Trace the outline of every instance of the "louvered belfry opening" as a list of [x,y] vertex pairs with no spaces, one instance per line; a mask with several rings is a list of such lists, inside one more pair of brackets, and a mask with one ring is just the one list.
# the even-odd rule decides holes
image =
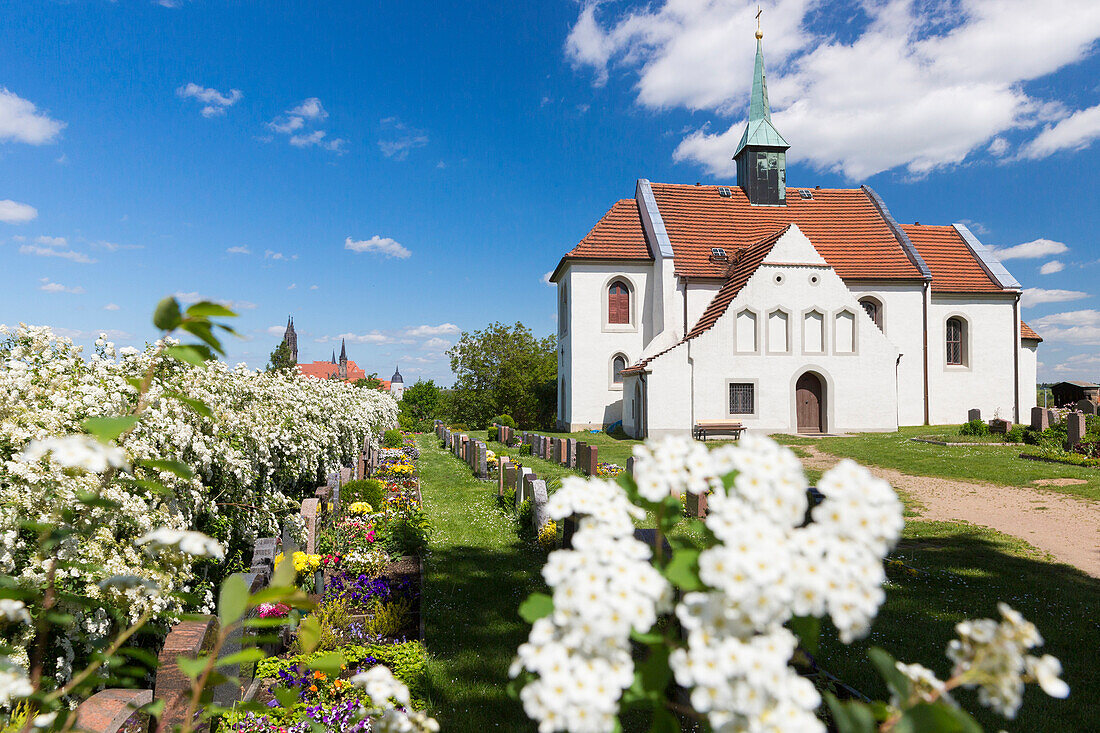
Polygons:
[[629,290],[623,282],[617,280],[609,286],[608,295],[608,322],[611,324],[630,324],[630,315]]

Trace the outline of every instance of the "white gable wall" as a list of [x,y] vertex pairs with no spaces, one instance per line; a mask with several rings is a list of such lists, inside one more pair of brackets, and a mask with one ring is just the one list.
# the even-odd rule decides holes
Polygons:
[[[628,366],[640,359],[643,348],[654,332],[651,309],[653,280],[652,265],[645,263],[585,263],[571,262],[559,278],[559,288],[565,285],[569,295],[566,310],[569,321],[563,336],[560,324],[559,374],[565,377],[558,382],[565,387],[564,410],[559,413],[559,422],[569,431],[602,427],[622,419],[623,386],[611,383],[611,361],[616,354],[624,354]],[[622,279],[631,289],[631,321],[629,325],[607,324],[607,290],[614,279]]]
[[1037,369],[1038,357],[1037,350],[1040,342],[1031,339],[1021,341],[1020,358],[1020,422],[1029,423],[1031,415],[1031,409],[1037,405]]

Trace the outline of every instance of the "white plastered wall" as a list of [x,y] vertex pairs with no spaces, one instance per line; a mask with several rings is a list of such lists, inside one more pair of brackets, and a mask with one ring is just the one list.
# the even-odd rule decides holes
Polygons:
[[1031,415],[1031,410],[1037,405],[1037,374],[1039,341],[1031,339],[1021,340],[1020,361],[1020,422],[1029,423]]
[[897,368],[898,376],[898,419],[900,425],[924,425],[924,378],[923,311],[924,285],[920,282],[906,283],[870,282],[849,283],[849,289],[857,300],[869,296],[879,301],[882,307],[883,334],[899,350],[901,357]]
[[[647,376],[648,434],[688,433],[695,420],[738,419],[749,429],[767,432],[793,431],[797,428],[794,407],[795,382],[805,371],[815,371],[824,381],[825,427],[828,432],[897,430],[896,368],[898,351],[864,312],[847,286],[824,262],[797,228],[791,227],[711,330],[652,361]],[[752,415],[729,415],[729,381],[754,383],[756,412]],[[736,316],[747,308],[757,314],[756,350],[752,353],[736,353]],[[816,311],[824,316],[825,342],[822,353],[805,353],[802,330],[805,313]],[[855,352],[837,354],[834,324],[838,313],[852,313],[855,325]],[[788,314],[789,346],[784,353],[769,342],[767,331],[768,314],[780,309]]]
[[[613,385],[610,364],[616,354],[623,354],[628,366],[639,359],[648,336],[653,330],[651,310],[648,305],[652,296],[652,265],[644,263],[584,263],[570,262],[557,282],[568,289],[567,311],[569,322],[561,341],[562,347],[559,351],[559,374],[564,375],[564,412],[559,418],[562,427],[570,431],[607,426],[623,418],[623,385]],[[625,326],[607,323],[607,289],[615,279],[621,279],[630,289],[631,324]]]
[[[1013,420],[1016,389],[1014,358],[1019,329],[1013,305],[1015,296],[947,295],[932,293],[928,327],[929,351],[929,420],[931,424],[965,423],[969,408],[979,408],[985,420],[996,416]],[[965,364],[960,366],[946,364],[946,323],[953,315],[965,320]]]

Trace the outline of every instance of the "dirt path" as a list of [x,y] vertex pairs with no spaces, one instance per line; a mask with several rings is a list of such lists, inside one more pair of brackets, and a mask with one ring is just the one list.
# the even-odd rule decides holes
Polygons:
[[[1100,577],[1100,503],[1043,490],[964,482],[941,478],[912,476],[894,470],[870,466],[871,471],[922,505],[918,510],[922,519],[934,521],[964,521],[989,527],[1021,539],[1050,554],[1058,560],[1072,565],[1094,577]],[[806,468],[825,470],[841,460],[812,446],[799,446],[811,455],[802,461]]]

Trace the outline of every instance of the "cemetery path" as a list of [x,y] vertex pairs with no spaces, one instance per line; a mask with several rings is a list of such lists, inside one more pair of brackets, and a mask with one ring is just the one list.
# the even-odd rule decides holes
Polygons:
[[[1023,540],[1063,562],[1074,566],[1094,577],[1100,577],[1100,503],[1059,493],[1044,490],[912,475],[868,465],[873,474],[887,481],[897,490],[911,499],[910,505],[922,519],[930,521],[963,521],[988,527]],[[802,445],[809,457],[801,459],[807,469],[826,470],[841,460],[811,445]]]

